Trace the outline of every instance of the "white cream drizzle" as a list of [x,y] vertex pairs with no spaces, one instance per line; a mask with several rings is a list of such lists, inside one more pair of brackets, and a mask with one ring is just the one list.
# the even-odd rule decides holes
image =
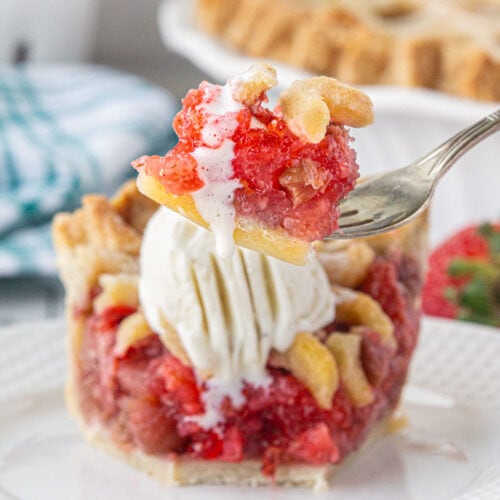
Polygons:
[[234,245],[233,234],[235,226],[234,191],[241,185],[237,179],[230,179],[233,175],[232,163],[234,142],[226,138],[220,147],[216,149],[205,147],[199,147],[191,154],[198,162],[197,172],[204,185],[200,190],[192,193],[197,209],[209,225],[216,238],[218,254],[222,257],[229,258],[234,251]]
[[[201,137],[206,146],[197,147],[191,154],[197,162],[197,172],[205,187],[191,194],[197,209],[208,224],[210,229],[215,235],[217,243],[217,251],[220,256],[227,258],[231,256],[234,251],[234,245],[233,234],[235,225],[234,193],[242,184],[235,178],[232,162],[234,158],[234,142],[231,138],[238,127],[236,114],[245,107],[232,97],[232,84],[230,80],[226,85],[221,87],[211,86],[205,90],[205,100],[197,106],[209,116],[201,132]],[[264,126],[258,119],[252,117],[251,128],[263,128]]]

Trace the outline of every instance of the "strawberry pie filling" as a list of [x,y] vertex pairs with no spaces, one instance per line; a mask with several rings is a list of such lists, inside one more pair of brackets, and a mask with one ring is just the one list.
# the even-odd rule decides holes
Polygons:
[[[204,413],[203,393],[206,387],[196,377],[191,367],[185,365],[168,351],[157,335],[153,333],[132,345],[124,354],[115,350],[117,329],[122,321],[136,311],[128,306],[109,307],[101,312],[91,314],[87,320],[79,361],[79,398],[83,414],[88,423],[98,423],[107,429],[116,443],[125,449],[137,448],[148,454],[159,455],[174,459],[180,457],[237,462],[247,459],[260,459],[263,473],[272,476],[278,465],[293,462],[318,465],[340,462],[348,454],[357,448],[371,430],[397,403],[406,375],[410,358],[417,340],[418,324],[417,296],[420,289],[416,262],[404,255],[392,254],[387,257],[376,257],[359,289],[373,297],[392,320],[397,347],[395,351],[383,344],[378,333],[366,327],[359,327],[362,337],[362,364],[375,396],[370,404],[355,407],[341,382],[335,393],[330,410],[321,408],[308,389],[287,370],[274,364],[271,357],[267,367],[270,383],[264,386],[243,385],[244,404],[236,407],[229,397],[223,400],[220,410],[223,417],[213,428],[202,428],[195,417]],[[349,331],[350,325],[331,323],[317,336],[320,340],[332,331]]]

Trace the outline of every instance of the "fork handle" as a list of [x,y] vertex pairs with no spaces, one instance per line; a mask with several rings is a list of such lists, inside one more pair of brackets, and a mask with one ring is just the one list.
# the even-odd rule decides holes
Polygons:
[[433,151],[418,163],[429,166],[429,175],[436,176],[436,181],[465,153],[482,140],[500,129],[500,108],[493,112],[474,124],[461,131]]

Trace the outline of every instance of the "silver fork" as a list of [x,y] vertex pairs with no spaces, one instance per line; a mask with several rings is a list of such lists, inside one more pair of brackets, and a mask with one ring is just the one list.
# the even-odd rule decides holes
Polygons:
[[461,156],[479,142],[500,129],[500,108],[481,120],[458,133],[447,141],[417,161],[405,167],[369,177],[357,186],[340,205],[339,230],[324,239],[342,239],[368,236],[394,229],[408,222],[422,212],[428,204],[440,179]]

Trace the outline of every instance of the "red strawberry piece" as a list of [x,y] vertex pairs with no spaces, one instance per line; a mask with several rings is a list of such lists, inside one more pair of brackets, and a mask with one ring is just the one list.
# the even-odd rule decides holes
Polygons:
[[192,156],[186,153],[175,154],[175,149],[166,156],[162,157],[158,156],[142,157],[136,160],[132,164],[133,167],[139,170],[143,169],[147,175],[155,176],[161,184],[165,187],[167,191],[177,195],[181,195],[195,191],[203,187],[204,183],[199,177],[197,171],[197,162]]
[[317,425],[301,433],[288,447],[287,451],[289,455],[299,460],[314,464],[333,463],[339,460],[340,455],[337,447],[333,441],[328,426],[324,423],[318,423]]
[[153,454],[160,454],[177,450],[182,442],[176,431],[174,420],[168,417],[163,407],[153,399],[145,398],[132,398],[127,401],[126,407],[126,411],[128,415],[129,429],[136,445],[146,453]]

